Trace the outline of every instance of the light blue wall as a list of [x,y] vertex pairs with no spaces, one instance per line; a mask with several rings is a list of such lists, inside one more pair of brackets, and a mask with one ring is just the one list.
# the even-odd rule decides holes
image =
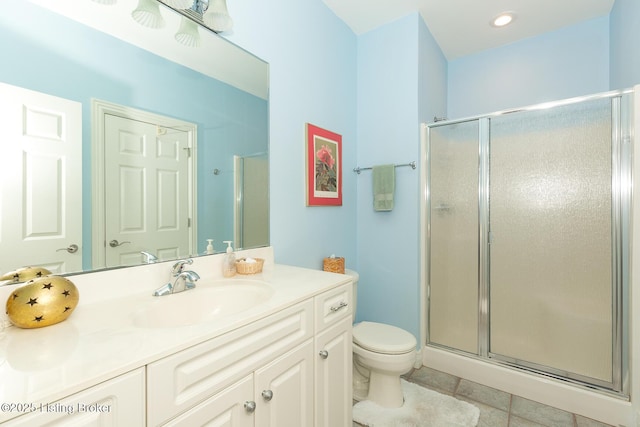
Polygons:
[[[271,1],[235,0],[227,4],[235,22],[233,32],[225,37],[270,63],[270,179],[271,243],[275,248],[276,262],[321,269],[323,257],[333,254],[345,257],[348,268],[356,268],[356,176],[351,170],[356,166],[356,37],[350,29],[326,7],[321,0],[275,0]],[[305,207],[305,124],[308,122],[342,135],[343,141],[343,207]]]
[[610,26],[611,30],[610,45],[610,67],[611,89],[624,89],[640,83],[640,1],[636,0],[616,0],[610,15]]
[[555,100],[607,91],[609,87],[609,17],[601,17],[535,37],[463,57],[449,62],[449,89],[448,118],[455,119]]
[[[365,167],[388,163],[401,164],[420,160],[419,122],[430,115],[441,114],[446,106],[446,61],[418,14],[412,14],[383,27],[360,36],[358,40],[358,165]],[[375,320],[399,326],[420,337],[419,254],[419,169],[396,168],[395,206],[391,212],[374,212],[372,205],[372,186],[371,171],[364,171],[358,178],[358,211],[357,215],[358,243],[358,262],[360,277],[357,320]]]
[[[391,213],[376,213],[372,211],[371,173],[367,171],[358,176],[348,172],[355,166],[420,161],[419,123],[444,115],[451,117],[473,115],[550,100],[609,90],[609,20],[605,17],[447,63],[430,33],[418,15],[413,14],[356,38],[320,1],[276,0],[275,4],[248,0],[238,0],[228,4],[236,23],[233,33],[226,37],[269,62],[271,78],[270,133],[271,155],[271,235],[278,262],[320,268],[322,256],[332,253],[346,256],[348,266],[360,272],[358,320],[376,320],[402,327],[419,336],[419,172],[404,167],[397,170],[396,207]],[[342,134],[344,138],[344,206],[340,208],[308,208],[304,206],[304,122],[311,122]],[[497,93],[498,86],[508,89]]]

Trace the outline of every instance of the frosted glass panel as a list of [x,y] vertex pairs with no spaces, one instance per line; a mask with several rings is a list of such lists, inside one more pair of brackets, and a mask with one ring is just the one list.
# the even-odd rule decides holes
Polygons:
[[478,342],[478,157],[478,121],[472,121],[430,129],[430,228],[431,232],[430,249],[430,280],[429,342],[477,354]]
[[506,115],[491,119],[490,190],[490,227],[492,238],[490,249],[490,352],[518,360],[606,381],[612,379],[611,154],[611,107],[609,98],[579,104]]

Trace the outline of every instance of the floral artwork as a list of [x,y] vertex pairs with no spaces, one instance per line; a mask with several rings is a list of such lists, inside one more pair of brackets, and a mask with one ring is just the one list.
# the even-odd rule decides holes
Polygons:
[[341,148],[342,139],[340,135],[307,123],[307,206],[342,205],[341,158]]
[[335,152],[335,148],[323,144],[320,149],[316,153],[315,182],[315,189],[321,191],[326,191],[337,192],[337,177],[335,157],[332,153]]

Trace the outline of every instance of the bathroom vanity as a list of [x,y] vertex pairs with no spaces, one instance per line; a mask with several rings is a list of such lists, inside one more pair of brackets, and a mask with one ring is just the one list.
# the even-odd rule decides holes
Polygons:
[[[165,279],[172,263],[166,263],[71,277],[81,291],[80,305],[67,321],[49,327],[27,330],[6,326],[0,333],[0,423],[9,426],[32,426],[58,421],[86,425],[193,426],[215,421],[234,426],[351,426],[352,290],[349,276],[274,264],[271,249],[258,250],[266,260],[263,272],[255,275],[221,279],[221,254],[197,258],[191,268],[202,276],[195,289],[172,295],[153,298],[151,291]],[[5,301],[11,289],[0,288],[0,295]],[[104,298],[98,294],[108,290],[113,291]]]

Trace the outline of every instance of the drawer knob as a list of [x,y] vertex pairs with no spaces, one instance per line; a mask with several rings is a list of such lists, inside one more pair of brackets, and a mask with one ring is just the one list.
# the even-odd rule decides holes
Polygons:
[[255,411],[256,407],[256,403],[253,401],[247,401],[244,403],[244,407],[247,413],[252,413]]
[[262,397],[263,397],[265,401],[270,401],[273,397],[273,391],[271,390],[265,390],[263,391],[262,392]]
[[321,350],[319,353],[320,358],[325,359],[327,359],[329,355],[328,351],[324,350]]
[[337,305],[329,307],[332,312],[336,312],[348,306],[348,305],[346,302],[342,301]]

